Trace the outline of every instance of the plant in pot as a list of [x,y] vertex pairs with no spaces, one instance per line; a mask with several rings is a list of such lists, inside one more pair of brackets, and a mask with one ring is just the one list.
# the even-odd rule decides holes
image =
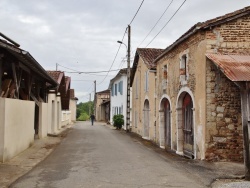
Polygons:
[[114,115],[113,117],[114,127],[116,127],[116,129],[121,129],[122,125],[124,125],[124,116],[121,114],[117,114],[119,115]]

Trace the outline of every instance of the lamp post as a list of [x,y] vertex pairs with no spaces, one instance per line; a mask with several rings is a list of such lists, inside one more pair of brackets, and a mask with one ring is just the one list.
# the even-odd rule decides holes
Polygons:
[[117,41],[118,43],[123,44],[126,46],[127,50],[127,101],[126,118],[126,131],[129,132],[130,122],[130,25],[128,25],[128,46],[121,41]]

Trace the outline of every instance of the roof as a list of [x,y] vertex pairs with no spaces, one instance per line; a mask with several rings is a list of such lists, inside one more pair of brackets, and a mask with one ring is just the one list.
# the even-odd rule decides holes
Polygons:
[[131,72],[131,85],[132,85],[134,77],[137,67],[139,59],[140,56],[148,69],[156,69],[156,67],[157,63],[154,61],[164,50],[165,49],[148,48],[137,48],[134,60],[133,66]]
[[121,69],[117,74],[117,75],[110,80],[109,89],[111,89],[112,84],[115,79],[122,75],[127,75],[127,68],[123,68],[125,69]]
[[226,76],[228,78],[232,81],[250,81],[250,56],[248,55],[230,55],[212,54],[206,54],[206,56],[218,66]]
[[107,90],[103,90],[103,91],[96,92],[96,94],[104,94],[108,93],[109,95],[110,91],[108,88]]
[[154,61],[163,51],[163,49],[149,48],[137,48],[137,52],[138,54],[142,59],[145,64],[149,69],[154,68],[156,68],[156,63]]
[[65,76],[66,90],[70,89],[71,77]]
[[49,71],[51,70],[47,71],[47,72],[53,79],[57,81],[58,84],[60,84],[62,79],[64,75],[64,72],[60,71]]
[[21,62],[28,67],[34,72],[42,78],[47,82],[52,85],[52,87],[58,86],[55,80],[51,77],[48,74],[42,66],[34,59],[30,53],[7,42],[8,41],[2,40],[0,38],[0,48],[2,48],[4,49],[11,54]]
[[156,62],[159,60],[167,53],[179,44],[185,40],[199,31],[209,29],[211,30],[214,27],[222,24],[239,18],[250,14],[250,6],[244,8],[218,17],[208,20],[204,22],[199,22],[193,26],[185,33],[178,39],[172,44],[165,49],[161,55],[156,58],[154,62]]

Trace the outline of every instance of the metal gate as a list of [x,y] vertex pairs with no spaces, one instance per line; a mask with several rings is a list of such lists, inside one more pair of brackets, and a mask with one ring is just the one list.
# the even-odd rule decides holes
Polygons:
[[184,144],[183,149],[184,155],[190,158],[194,158],[194,154],[193,147],[194,143],[193,126],[193,103],[190,95],[188,94],[186,94],[183,100],[182,116],[183,122]]
[[168,100],[165,100],[164,107],[164,119],[165,135],[165,145],[166,147],[170,147],[171,145],[171,120],[170,109],[170,105]]

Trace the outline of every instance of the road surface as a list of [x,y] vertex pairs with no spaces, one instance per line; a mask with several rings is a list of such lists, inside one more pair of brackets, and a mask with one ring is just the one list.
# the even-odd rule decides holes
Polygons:
[[150,188],[172,187],[197,188],[206,187],[202,182],[176,164],[171,163],[171,160],[167,160],[157,153],[137,140],[129,136],[123,130],[114,130],[102,123],[95,123],[92,127],[90,122],[78,122],[75,125],[58,147],[54,151],[53,153],[27,174],[10,186],[16,188],[76,188],[80,187],[87,188]]

